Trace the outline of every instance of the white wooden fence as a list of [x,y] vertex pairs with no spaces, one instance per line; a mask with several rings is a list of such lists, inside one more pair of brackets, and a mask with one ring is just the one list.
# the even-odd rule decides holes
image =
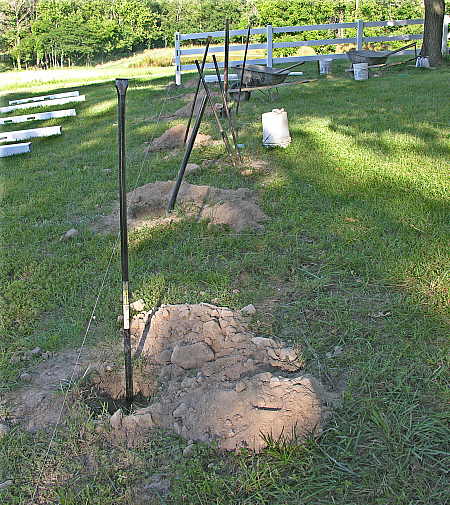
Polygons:
[[[249,49],[265,49],[266,55],[264,59],[248,59],[247,63],[264,64],[272,68],[273,64],[313,60],[347,58],[345,53],[336,53],[307,56],[273,57],[273,50],[279,48],[289,48],[305,46],[314,46],[344,44],[355,44],[357,49],[362,49],[364,43],[373,42],[402,41],[419,40],[423,39],[423,34],[404,34],[388,36],[380,36],[364,37],[364,27],[387,27],[413,25],[423,25],[424,19],[407,20],[374,21],[368,22],[358,20],[354,22],[299,26],[274,27],[269,25],[263,28],[257,28],[251,29],[251,35],[262,35],[266,37],[266,43],[249,44]],[[175,33],[175,60],[176,84],[180,85],[183,71],[196,69],[195,64],[181,64],[182,56],[191,55],[202,55],[205,49],[201,46],[183,49],[182,42],[203,39],[208,37],[224,39],[224,31],[196,33],[187,34]],[[274,42],[273,35],[283,33],[294,33],[317,30],[328,30],[332,29],[356,29],[356,37],[338,38],[301,41]],[[446,15],[444,19],[442,46],[442,54],[448,54],[448,29],[450,16]],[[230,30],[230,37],[246,35],[247,30]],[[209,53],[224,53],[224,46],[218,46],[209,48]],[[245,44],[238,45],[232,44],[229,52],[245,50]],[[230,66],[237,65],[243,61],[230,61]],[[213,63],[207,63],[205,68],[214,68]],[[414,51],[405,51],[398,54],[412,54]],[[223,68],[223,63],[219,61],[219,66]]]

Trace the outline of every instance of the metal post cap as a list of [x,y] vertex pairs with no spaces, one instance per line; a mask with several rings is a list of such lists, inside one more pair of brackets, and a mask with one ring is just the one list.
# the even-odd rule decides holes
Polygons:
[[126,91],[128,86],[128,79],[116,79],[115,81],[115,85],[117,89],[120,94],[125,94]]

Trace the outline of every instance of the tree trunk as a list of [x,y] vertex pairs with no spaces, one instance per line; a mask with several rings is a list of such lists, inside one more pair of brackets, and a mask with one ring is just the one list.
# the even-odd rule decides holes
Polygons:
[[444,0],[424,0],[425,10],[424,32],[421,52],[421,56],[428,57],[431,66],[436,66],[442,64],[442,40],[443,24],[445,9],[445,4]]

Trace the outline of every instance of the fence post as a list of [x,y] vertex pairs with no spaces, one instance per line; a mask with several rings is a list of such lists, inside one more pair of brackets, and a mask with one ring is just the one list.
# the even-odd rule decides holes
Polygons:
[[357,31],[357,50],[361,50],[363,47],[364,24],[364,20],[358,20],[356,21]]
[[175,79],[176,85],[181,85],[181,65],[180,44],[180,33],[176,31],[175,36]]
[[266,28],[267,48],[266,65],[271,68],[273,65],[273,29],[272,25],[267,25]]
[[445,15],[444,18],[443,23],[442,44],[442,55],[445,56],[449,54],[448,42],[449,26],[450,19],[450,15]]

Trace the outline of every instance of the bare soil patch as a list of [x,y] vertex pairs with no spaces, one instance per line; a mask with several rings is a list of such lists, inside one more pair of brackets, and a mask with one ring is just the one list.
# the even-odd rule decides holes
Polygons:
[[79,349],[64,351],[39,364],[30,375],[30,383],[16,391],[6,394],[3,399],[7,406],[7,415],[4,420],[13,424],[19,424],[28,431],[35,431],[56,424],[60,416],[63,420],[68,408],[63,409],[64,391],[70,382],[78,379],[87,373],[91,366],[92,357],[86,349],[81,355]]
[[[208,186],[192,185],[183,181],[178,195],[177,204],[182,210],[185,216],[199,220],[205,219],[216,225],[227,225],[235,231],[240,232],[246,228],[260,229],[264,221],[268,219],[257,204],[257,193],[245,188],[234,190],[222,189]],[[136,229],[144,226],[154,226],[168,223],[182,219],[178,214],[167,216],[166,209],[175,181],[159,181],[144,185],[127,194],[128,210],[128,226],[130,230]],[[111,232],[119,228],[119,204],[116,202],[112,214],[102,217],[93,227],[94,231],[101,232]]]

